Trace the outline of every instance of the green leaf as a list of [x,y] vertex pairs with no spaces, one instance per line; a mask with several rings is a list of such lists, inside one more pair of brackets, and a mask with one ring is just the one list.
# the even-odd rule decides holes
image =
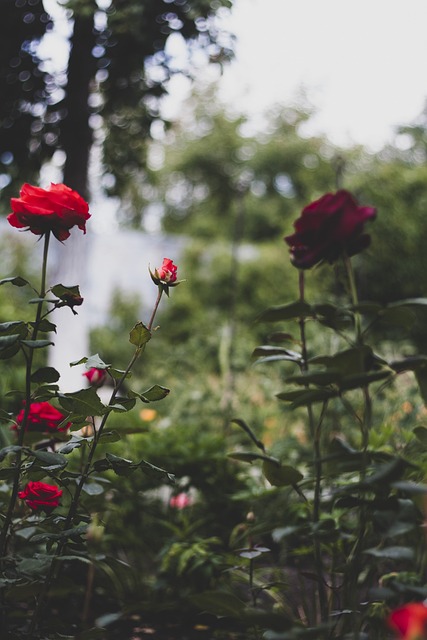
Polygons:
[[308,317],[313,317],[314,313],[312,307],[305,302],[299,301],[288,304],[269,308],[258,317],[257,322],[274,322],[291,319],[296,319]]
[[146,344],[151,338],[151,332],[142,322],[138,322],[133,328],[130,333],[129,337],[129,341],[134,345],[139,348]]
[[338,384],[342,376],[338,371],[326,370],[328,371],[309,371],[300,375],[291,376],[285,379],[285,383],[292,383],[306,386],[310,384],[313,384],[321,386],[328,386],[332,384]]
[[264,475],[271,485],[276,486],[293,486],[303,479],[303,475],[296,469],[288,465],[282,465],[270,460],[265,460],[263,463],[262,470]]
[[142,402],[147,403],[154,401],[158,401],[166,397],[170,392],[170,390],[162,386],[158,385],[154,385],[145,391],[141,393],[139,393],[132,391],[129,392],[129,396],[138,397]]
[[51,292],[58,298],[62,299],[65,296],[80,296],[80,291],[78,285],[72,286],[65,286],[61,284],[57,284],[51,288]]
[[411,309],[406,306],[389,306],[379,312],[378,316],[381,321],[388,324],[400,326],[410,330],[416,320],[416,314]]
[[60,377],[60,375],[57,370],[52,367],[42,367],[34,372],[31,376],[31,381],[38,383],[52,383],[58,381]]
[[5,335],[16,334],[23,338],[27,335],[28,331],[27,326],[24,322],[20,321],[10,321],[6,322],[0,323],[0,334]]
[[167,471],[152,464],[144,460],[142,460],[138,463],[138,467],[142,470],[141,471],[150,477],[152,477],[164,480],[171,484],[175,484],[175,476]]
[[115,412],[122,413],[130,411],[135,406],[136,402],[136,398],[116,398],[114,405],[109,405],[109,409]]
[[11,346],[18,342],[20,339],[20,335],[18,334],[9,334],[11,335],[0,336],[0,348],[1,350],[6,349]]
[[399,373],[405,371],[415,371],[420,368],[427,366],[427,355],[418,354],[420,355],[410,356],[400,361],[394,361],[390,363],[390,367],[396,372]]
[[59,401],[63,409],[71,414],[70,418],[74,419],[75,416],[80,416],[84,417],[91,416],[99,416],[103,415],[108,411],[108,407],[103,404],[93,387],[92,387],[75,392],[59,396]]
[[305,406],[319,402],[324,402],[329,399],[339,395],[338,390],[326,389],[316,389],[302,390],[287,392],[281,392],[275,395],[281,400],[287,401],[292,403],[292,409],[301,406]]
[[68,462],[67,460],[61,453],[44,451],[40,450],[27,450],[28,454],[33,457],[34,457],[38,464],[42,469],[51,471],[55,470],[62,469],[67,466]]
[[278,460],[274,458],[260,454],[251,452],[234,452],[226,455],[228,457],[240,461],[251,463],[256,460],[270,461],[277,464],[280,464]]
[[11,453],[16,453],[22,449],[22,447],[17,445],[8,445],[0,450],[0,462],[1,462]]
[[414,372],[419,388],[420,394],[425,405],[427,405],[427,368],[424,364],[424,366],[416,368]]
[[30,283],[25,279],[19,276],[14,276],[16,277],[11,277],[0,280],[0,285],[4,284],[9,283],[15,286],[20,287],[26,286],[26,285]]
[[414,557],[414,550],[408,547],[400,546],[389,546],[391,547],[376,548],[368,549],[363,552],[367,554],[377,558],[383,558],[397,560],[412,560]]
[[94,482],[88,482],[83,485],[83,490],[87,494],[91,496],[100,495],[104,493],[105,489],[101,484]]
[[49,346],[54,345],[53,341],[47,340],[22,340],[21,343],[26,346],[32,349],[43,348]]
[[297,352],[280,347],[276,347],[265,345],[257,347],[253,352],[252,356],[257,358],[261,358],[275,356],[281,356],[275,359],[280,359],[292,361],[297,363],[301,362],[302,358],[301,354],[297,353]]
[[232,593],[223,591],[205,591],[205,592],[193,595],[191,599],[194,604],[202,610],[217,616],[226,616],[239,617],[245,608],[245,603]]
[[[37,326],[38,330],[42,332],[55,332],[56,334],[56,325],[46,319],[43,319],[37,323]],[[36,323],[34,322],[29,322],[30,326],[35,327]]]
[[62,454],[62,455],[66,455],[68,454],[77,448],[79,448],[83,445],[85,440],[84,438],[76,440],[74,440],[72,435],[72,439],[67,443],[61,447],[59,448],[58,452]]
[[170,391],[168,388],[158,385],[154,385],[145,391],[141,394],[148,402],[157,401],[162,399],[169,395]]
[[427,447],[427,428],[426,428],[422,426],[418,426],[413,429],[413,432],[417,439],[426,447]]

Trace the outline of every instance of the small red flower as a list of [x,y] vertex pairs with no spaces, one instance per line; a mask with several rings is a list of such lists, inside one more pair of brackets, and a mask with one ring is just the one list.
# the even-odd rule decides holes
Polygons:
[[193,502],[190,496],[184,492],[183,492],[171,497],[168,505],[172,508],[180,510],[184,509],[192,505]]
[[372,207],[360,207],[351,193],[344,190],[340,190],[335,193],[328,193],[304,208],[299,219],[294,222],[295,233],[284,238],[289,246],[293,265],[301,269],[308,269],[322,261],[334,262],[343,254],[350,256],[357,254],[367,247],[370,242],[370,236],[364,233],[364,223],[376,217],[376,209]]
[[101,369],[93,367],[86,372],[85,371],[82,375],[86,377],[90,385],[97,388],[101,386],[104,382],[107,376],[107,372],[105,369]]
[[[71,425],[71,421],[62,426],[58,426],[63,422],[65,416],[48,402],[44,401],[45,402],[31,403],[28,415],[26,430],[27,431],[47,433],[51,434],[57,432],[65,432]],[[25,413],[25,409],[22,409],[17,416],[16,421],[18,425],[21,425],[24,419]],[[16,430],[17,426],[13,424],[13,428]]]
[[171,284],[175,282],[177,278],[177,267],[171,259],[165,258],[163,260],[162,266],[156,269],[156,274],[161,281],[167,284]]
[[28,483],[23,491],[18,492],[18,497],[26,502],[28,507],[35,511],[43,511],[50,513],[55,508],[59,506],[59,499],[62,495],[62,490],[55,485],[51,485],[37,481],[30,481]]
[[63,184],[52,184],[46,189],[26,184],[24,184],[20,192],[20,198],[11,198],[12,213],[6,218],[13,227],[26,229],[37,235],[42,235],[51,231],[60,242],[70,237],[70,229],[76,225],[86,234],[86,222],[90,217],[88,204],[79,194]]
[[409,603],[398,609],[392,611],[388,619],[388,623],[390,627],[399,633],[399,637],[404,640],[427,640],[427,606],[420,602]]

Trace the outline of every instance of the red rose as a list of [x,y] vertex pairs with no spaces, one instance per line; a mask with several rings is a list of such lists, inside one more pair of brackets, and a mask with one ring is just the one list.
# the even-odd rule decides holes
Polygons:
[[28,483],[23,491],[18,492],[18,497],[23,500],[25,500],[28,507],[35,511],[39,511],[43,510],[49,512],[59,506],[59,499],[62,495],[62,490],[55,485],[51,485],[38,481],[30,481]]
[[344,253],[349,256],[357,254],[369,245],[370,239],[369,235],[363,233],[364,223],[376,217],[376,209],[371,207],[360,207],[352,195],[343,189],[334,194],[329,193],[304,208],[300,218],[294,223],[295,233],[284,238],[290,247],[291,259],[294,266],[303,269],[309,268],[322,261],[326,260],[331,263]]
[[161,281],[167,284],[170,284],[175,282],[177,278],[177,267],[171,259],[165,258],[163,260],[162,266],[155,270],[156,274]]
[[[66,431],[72,424],[69,422],[59,428],[60,423],[64,420],[65,416],[48,402],[46,402],[32,403],[30,406],[27,423],[26,431],[53,433]],[[22,409],[16,419],[17,424],[21,425],[24,419],[25,409]],[[17,429],[16,425],[14,425],[13,429]]]
[[425,640],[427,637],[427,607],[421,602],[411,603],[393,611],[388,618],[388,622],[391,628],[398,632],[403,640]]
[[93,367],[86,372],[81,375],[86,377],[92,387],[99,387],[103,384],[105,380],[108,372],[104,369],[95,368]]
[[86,222],[90,217],[88,204],[79,194],[63,184],[51,184],[48,189],[39,188],[25,183],[20,192],[20,198],[11,198],[11,205],[13,212],[6,218],[13,227],[26,229],[37,235],[42,235],[51,230],[58,240],[62,241],[68,238],[70,234],[69,230],[76,225],[86,234]]

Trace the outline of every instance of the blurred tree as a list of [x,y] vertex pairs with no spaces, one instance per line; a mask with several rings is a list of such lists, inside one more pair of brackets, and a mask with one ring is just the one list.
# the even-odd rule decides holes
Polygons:
[[[6,40],[7,49],[0,62],[0,77],[4,79],[8,102],[2,105],[0,143],[8,134],[4,172],[8,180],[36,175],[44,159],[57,149],[65,151],[64,182],[88,198],[88,174],[89,156],[95,129],[99,143],[104,145],[103,163],[109,177],[110,192],[121,196],[129,190],[135,173],[144,168],[146,157],[146,145],[153,121],[160,119],[159,100],[167,91],[167,82],[174,73],[181,72],[191,75],[191,51],[203,51],[210,61],[221,63],[231,56],[231,39],[218,29],[216,14],[232,5],[232,0],[114,0],[69,0],[63,3],[73,24],[67,73],[58,75],[58,86],[54,86],[49,76],[43,74],[43,67],[37,57],[37,45],[49,20],[40,0],[6,0],[1,4],[4,20],[1,25],[10,40]],[[171,35],[187,45],[187,63],[178,67],[168,50]],[[10,94],[8,83],[16,86],[15,93]],[[55,127],[49,136],[45,130],[48,125]],[[30,93],[28,73],[34,77]],[[11,117],[15,135],[9,135]],[[54,116],[48,108],[56,101]],[[29,70],[18,68],[17,63],[29,66]],[[33,171],[28,171],[29,159],[32,163]]]
[[258,134],[251,130],[244,116],[231,118],[216,98],[211,87],[206,94],[195,95],[182,122],[169,132],[163,151],[166,161],[160,171],[153,171],[151,176],[158,192],[158,201],[164,203],[163,225],[166,231],[174,233],[185,233],[202,238],[222,237],[229,238],[235,234],[239,216],[243,200],[244,216],[244,239],[251,242],[261,242],[273,239],[285,231],[295,215],[310,199],[335,187],[335,173],[334,159],[339,153],[324,137],[303,137],[300,129],[312,114],[304,108],[275,108],[266,118],[264,131]]
[[52,128],[52,123],[55,119],[55,113],[50,98],[51,76],[45,71],[37,54],[38,43],[51,27],[52,23],[43,6],[42,0],[3,0],[0,4],[0,93],[2,97],[0,103],[0,187],[3,191],[5,201],[11,195],[15,180],[22,182],[35,180],[43,162],[52,156],[57,138]]

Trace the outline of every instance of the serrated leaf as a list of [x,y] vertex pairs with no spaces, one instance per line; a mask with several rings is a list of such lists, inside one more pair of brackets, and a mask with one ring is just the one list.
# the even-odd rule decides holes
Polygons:
[[133,328],[130,333],[129,337],[129,341],[134,345],[139,348],[140,348],[145,344],[151,339],[151,332],[142,322],[138,322]]
[[27,452],[33,457],[34,457],[40,467],[47,470],[63,469],[68,463],[67,459],[60,453],[55,452],[51,452],[39,450],[31,450]]
[[170,390],[162,386],[158,385],[154,385],[145,391],[141,393],[139,393],[132,391],[128,394],[140,398],[143,402],[148,403],[154,401],[158,401],[166,397],[170,392]]
[[[56,334],[56,325],[49,321],[45,318],[38,322],[37,325],[38,330],[42,332],[55,332]],[[36,326],[36,322],[31,322],[29,323],[31,327],[35,327]]]
[[89,388],[80,390],[79,391],[59,396],[59,401],[63,409],[71,414],[72,417],[77,416],[81,416],[85,417],[90,416],[100,416],[105,414],[108,410],[108,409],[101,401],[94,388],[90,386]]
[[61,299],[64,296],[72,295],[73,296],[80,296],[80,291],[78,285],[70,286],[65,286],[61,284],[57,284],[51,288],[51,292],[57,297]]

